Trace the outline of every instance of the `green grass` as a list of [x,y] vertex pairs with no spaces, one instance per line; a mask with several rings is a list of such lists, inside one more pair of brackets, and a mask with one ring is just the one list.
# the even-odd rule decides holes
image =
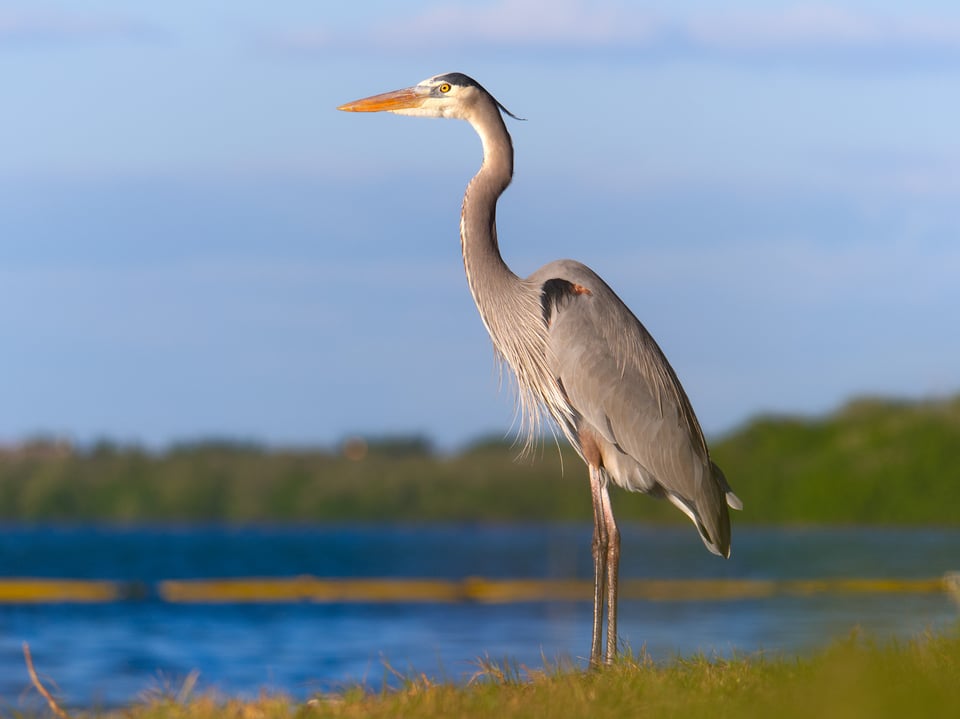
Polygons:
[[[585,469],[577,455],[548,441],[530,457],[518,458],[519,449],[507,442],[488,440],[452,456],[438,456],[424,439],[415,437],[373,442],[361,452],[355,444],[332,450],[267,450],[256,445],[218,442],[179,446],[159,454],[103,443],[86,451],[63,452],[48,443],[0,453],[0,520],[37,521],[207,521],[242,522],[445,521],[590,520],[590,501]],[[933,402],[856,400],[832,415],[818,418],[760,417],[737,431],[711,442],[713,454],[746,507],[734,523],[821,523],[956,524],[960,518],[960,397]],[[681,522],[686,521],[670,504],[616,491],[613,499],[619,519]]]
[[644,656],[628,656],[601,670],[585,671],[564,667],[528,672],[510,665],[480,660],[476,677],[469,684],[435,683],[424,677],[408,677],[400,689],[369,690],[360,686],[301,705],[281,696],[265,696],[250,702],[220,699],[210,695],[193,698],[163,696],[124,709],[120,715],[129,719],[180,717],[184,719],[212,719],[216,717],[325,717],[349,719],[471,717],[590,717],[594,719],[630,717],[678,717],[807,719],[960,716],[960,637],[954,636],[929,636],[913,641],[881,645],[853,636],[813,656],[804,658],[751,656],[727,659],[698,656],[657,665]]

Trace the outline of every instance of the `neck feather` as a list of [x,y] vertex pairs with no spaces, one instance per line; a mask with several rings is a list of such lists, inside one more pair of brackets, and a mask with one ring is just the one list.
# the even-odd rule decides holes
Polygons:
[[566,403],[548,367],[547,355],[548,339],[542,311],[540,287],[515,275],[502,259],[498,245],[496,226],[496,202],[511,181],[513,169],[513,150],[511,140],[499,111],[492,104],[489,111],[470,118],[471,124],[481,137],[483,148],[483,161],[480,169],[468,185],[464,197],[461,219],[461,241],[465,268],[470,290],[498,355],[511,369],[517,380],[517,396],[521,423],[529,448],[539,434],[544,408],[557,418],[562,429],[568,425]]
[[498,111],[494,108],[471,119],[471,124],[480,136],[483,147],[483,161],[480,169],[468,185],[464,196],[461,218],[461,242],[466,274],[471,291],[483,315],[484,309],[482,302],[488,287],[498,288],[502,282],[511,283],[518,279],[505,264],[499,250],[496,226],[496,205],[500,196],[511,182],[513,171],[513,150],[511,138]]

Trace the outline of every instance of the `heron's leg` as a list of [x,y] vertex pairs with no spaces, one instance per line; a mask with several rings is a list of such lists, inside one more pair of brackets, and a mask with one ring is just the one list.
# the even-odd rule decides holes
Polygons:
[[594,589],[594,607],[590,662],[591,666],[598,666],[601,662],[601,650],[603,626],[604,601],[607,584],[608,541],[603,498],[607,496],[605,480],[602,476],[599,467],[588,464],[593,506],[594,526],[592,548],[595,584]]
[[617,623],[619,562],[620,558],[620,533],[612,509],[605,482],[602,488],[603,519],[607,538],[606,572],[607,592],[607,623],[606,650],[605,659],[607,663],[611,663],[617,655],[618,643]]

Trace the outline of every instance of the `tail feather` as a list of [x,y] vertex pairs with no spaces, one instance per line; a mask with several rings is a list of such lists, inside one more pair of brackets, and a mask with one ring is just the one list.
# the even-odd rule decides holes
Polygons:
[[713,553],[726,558],[730,557],[731,533],[728,506],[735,509],[742,509],[742,502],[732,491],[723,473],[717,465],[711,462],[711,481],[707,485],[703,494],[692,501],[671,492],[666,493],[667,498],[693,521],[707,549]]
[[739,511],[743,509],[743,504],[739,497],[733,492],[723,472],[715,463],[711,462],[711,467],[714,480],[717,482],[725,494],[726,504],[731,508]]

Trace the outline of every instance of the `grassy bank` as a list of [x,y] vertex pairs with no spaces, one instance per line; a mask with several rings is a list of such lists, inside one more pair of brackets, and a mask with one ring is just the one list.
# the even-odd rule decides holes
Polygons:
[[870,717],[956,716],[960,710],[960,638],[954,637],[928,637],[912,642],[881,646],[852,637],[813,657],[795,658],[752,657],[728,659],[696,657],[658,665],[642,657],[629,657],[597,672],[564,668],[528,673],[508,665],[479,661],[476,680],[465,686],[411,677],[400,690],[376,691],[359,687],[340,694],[322,696],[306,704],[297,704],[283,697],[267,696],[248,702],[205,696],[190,698],[163,696],[124,709],[119,715],[131,719],[169,718],[210,719],[221,717],[318,717],[372,719],[383,717],[500,717],[659,717],[769,718],[788,719]]
[[[332,450],[268,450],[253,444],[205,443],[175,447],[160,454],[103,443],[81,452],[44,442],[10,449],[0,454],[0,520],[39,521],[221,521],[236,522],[589,520],[590,504],[584,467],[568,448],[561,452],[549,441],[529,458],[517,458],[518,450],[506,442],[482,442],[454,456],[437,456],[424,439],[348,443]],[[736,522],[863,523],[957,523],[960,519],[960,398],[935,402],[857,401],[824,418],[767,417],[758,419],[726,437],[711,441],[713,453],[747,508],[736,516]],[[669,504],[616,491],[614,502],[620,518],[660,521],[686,521]]]

